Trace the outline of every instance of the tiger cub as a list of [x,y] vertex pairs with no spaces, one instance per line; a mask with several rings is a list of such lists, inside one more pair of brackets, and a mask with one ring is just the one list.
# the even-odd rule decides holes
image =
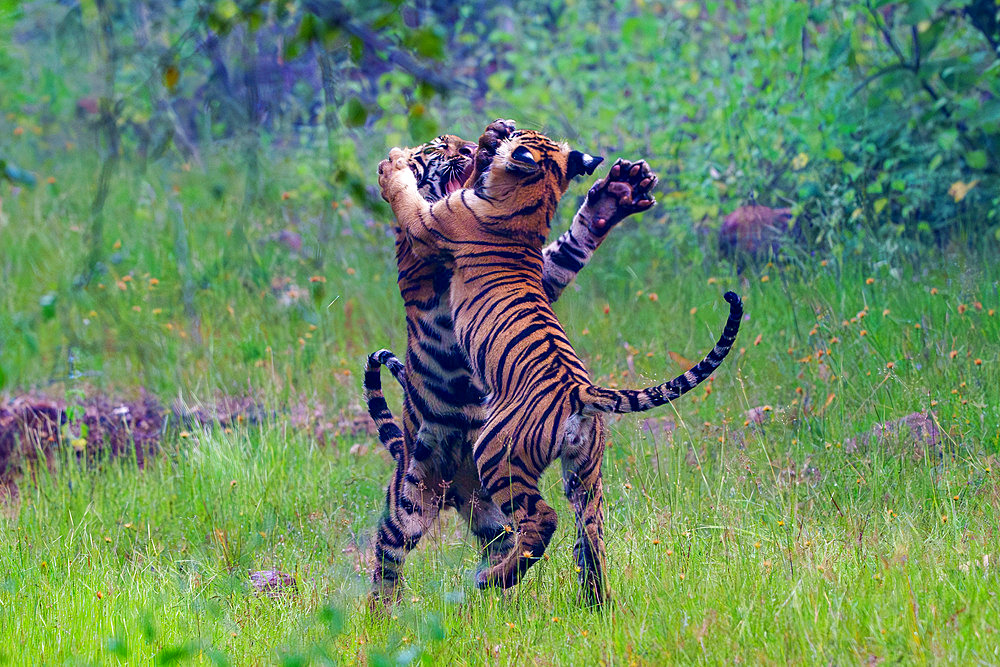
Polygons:
[[[505,541],[497,538],[495,527],[506,523],[505,517],[482,490],[471,447],[481,424],[485,392],[477,382],[453,333],[449,295],[451,269],[443,264],[418,258],[410,249],[409,240],[397,229],[396,248],[400,290],[406,304],[407,352],[405,365],[385,349],[370,356],[365,375],[365,397],[383,443],[396,459],[396,468],[388,486],[385,511],[375,537],[372,576],[372,602],[390,603],[398,596],[401,571],[406,555],[431,525],[443,505],[457,508],[485,550],[500,551]],[[654,203],[648,193],[658,180],[645,162],[618,161],[605,178],[596,181],[567,231],[543,250],[542,279],[547,299],[554,301],[587,262],[612,228],[629,215],[648,209]],[[454,186],[456,172],[469,177],[488,166],[497,145],[513,131],[511,121],[496,121],[487,128],[477,147],[476,162],[464,152],[467,143],[448,134],[411,151],[408,165],[423,199],[435,201]],[[401,430],[393,420],[381,392],[380,367],[383,363],[405,388]]]
[[532,564],[542,557],[556,527],[556,512],[542,499],[538,484],[543,471],[558,458],[562,462],[564,490],[575,511],[577,534],[574,550],[583,589],[591,602],[600,603],[605,595],[601,465],[606,440],[602,414],[642,411],[667,403],[699,384],[722,362],[734,343],[742,315],[742,304],[734,293],[725,294],[731,312],[716,347],[690,371],[668,382],[641,390],[613,390],[593,385],[552,310],[544,288],[542,248],[555,208],[573,177],[592,172],[600,161],[530,130],[516,130],[499,145],[489,166],[471,177],[472,184],[431,205],[419,195],[406,152],[395,148],[379,166],[379,185],[403,229],[413,255],[429,261],[447,261],[452,268],[450,302],[454,332],[478,382],[488,391],[483,422],[471,452],[483,491],[501,511],[504,521],[479,526],[481,532],[507,538],[477,575],[477,586],[514,586]]

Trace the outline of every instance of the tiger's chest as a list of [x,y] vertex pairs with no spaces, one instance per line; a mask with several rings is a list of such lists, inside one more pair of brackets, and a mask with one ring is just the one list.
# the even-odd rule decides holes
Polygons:
[[482,421],[480,413],[485,393],[475,380],[466,356],[456,337],[453,322],[450,297],[452,274],[448,267],[421,261],[409,253],[400,263],[399,286],[406,305],[408,335],[407,374],[411,401],[424,421],[461,428],[473,427]]

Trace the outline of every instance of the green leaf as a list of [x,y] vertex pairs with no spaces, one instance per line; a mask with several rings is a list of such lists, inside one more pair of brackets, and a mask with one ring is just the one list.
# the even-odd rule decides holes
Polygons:
[[408,116],[408,128],[412,139],[416,142],[424,141],[428,138],[438,134],[438,126],[431,114],[426,113],[426,110],[422,104],[417,104],[412,107]]
[[956,130],[941,130],[937,136],[937,143],[943,150],[948,151],[952,150],[958,142],[958,134]]
[[796,2],[788,4],[784,27],[783,40],[786,47],[797,47],[801,44],[802,36],[802,31],[805,26],[808,15],[808,8],[806,4]]
[[966,153],[965,158],[969,167],[973,169],[985,169],[988,163],[987,153],[983,150],[974,150]]
[[878,199],[873,203],[873,208],[876,215],[882,212],[888,203],[888,198],[883,197]]
[[829,18],[829,12],[828,8],[820,6],[811,8],[808,15],[809,20],[814,23],[825,23]]
[[230,21],[239,14],[239,8],[233,0],[220,0],[219,2],[215,3],[214,12],[222,21]]
[[348,127],[359,127],[364,125],[368,116],[368,111],[358,98],[352,97],[346,103],[343,116],[344,122]]
[[901,19],[902,25],[916,25],[923,21],[928,21],[932,18],[934,11],[932,4],[929,0],[908,0],[900,4],[905,5],[906,10]]
[[944,16],[933,21],[927,29],[918,33],[918,42],[920,46],[921,56],[925,61],[937,46],[942,35],[944,34],[948,19]]
[[156,665],[169,665],[181,663],[192,656],[194,652],[191,647],[184,645],[173,647],[166,647],[160,650],[155,656],[154,661]]
[[839,162],[843,160],[845,156],[842,150],[838,147],[830,147],[826,152],[826,157],[830,160],[835,162]]
[[51,320],[55,315],[56,294],[53,292],[48,292],[39,299],[39,306],[41,307],[42,315],[45,320]]
[[690,20],[695,20],[699,18],[701,13],[700,5],[692,0],[675,0],[674,5],[675,9],[681,13],[681,15]]
[[509,80],[509,73],[501,70],[492,74],[487,77],[487,83],[491,91],[502,92],[507,88]]
[[302,54],[304,42],[308,42],[308,39],[304,39],[299,36],[294,36],[284,41],[283,57],[286,62],[296,59]]
[[317,39],[321,36],[320,23],[316,16],[310,13],[306,13],[301,20],[297,36],[306,43]]
[[441,35],[431,27],[423,27],[406,35],[403,41],[404,44],[415,51],[419,55],[425,58],[429,58],[439,60],[443,58],[444,54],[444,41]]
[[364,52],[364,45],[362,40],[354,36],[352,36],[349,41],[349,47],[351,59],[354,63],[360,62]]
[[851,161],[848,161],[843,163],[842,167],[845,174],[853,181],[857,179],[864,171],[862,167]]
[[625,43],[629,43],[635,40],[644,22],[642,18],[638,17],[629,17],[624,20],[622,24],[621,33],[622,41]]

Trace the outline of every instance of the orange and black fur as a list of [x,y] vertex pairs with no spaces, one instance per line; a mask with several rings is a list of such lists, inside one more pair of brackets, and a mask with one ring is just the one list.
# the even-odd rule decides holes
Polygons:
[[[401,293],[405,301],[408,341],[405,365],[385,349],[370,355],[365,376],[365,397],[381,439],[396,460],[396,469],[388,486],[385,511],[374,540],[373,601],[392,602],[399,594],[399,579],[406,554],[413,548],[444,506],[455,507],[467,521],[483,548],[492,554],[504,550],[504,538],[496,530],[508,521],[481,487],[471,448],[483,420],[484,389],[476,380],[454,335],[449,295],[451,269],[445,264],[421,259],[411,251],[409,240],[398,230],[396,247]],[[648,193],[657,181],[646,163],[621,160],[592,187],[568,231],[543,250],[543,286],[548,299],[554,301],[585,264],[611,228],[627,216],[649,208],[653,202]],[[513,130],[510,121],[497,121],[489,126],[480,141],[476,164],[469,156],[470,143],[447,134],[411,151],[409,165],[422,198],[435,202],[455,189],[457,173],[473,180],[489,163],[498,143]],[[402,429],[394,422],[381,392],[380,366],[385,365],[404,387]]]
[[542,472],[557,459],[562,461],[564,490],[576,513],[577,537],[574,549],[583,588],[592,602],[604,600],[604,549],[601,469],[605,440],[602,413],[642,411],[674,400],[710,375],[732,348],[742,315],[742,304],[734,293],[725,294],[731,313],[716,347],[690,371],[666,383],[642,390],[613,390],[594,386],[553,312],[543,286],[542,248],[556,206],[573,176],[592,172],[598,160],[552,141],[537,132],[519,130],[500,144],[489,168],[470,178],[474,185],[454,192],[432,205],[420,197],[404,151],[395,148],[379,166],[379,183],[417,257],[448,262],[452,269],[450,300],[455,334],[478,382],[486,389],[485,416],[472,451],[482,490],[503,515],[503,522],[484,521],[484,533],[504,537],[503,548],[490,553],[490,564],[477,574],[477,585],[511,587],[543,554],[556,527],[556,513],[542,498],[538,486]]

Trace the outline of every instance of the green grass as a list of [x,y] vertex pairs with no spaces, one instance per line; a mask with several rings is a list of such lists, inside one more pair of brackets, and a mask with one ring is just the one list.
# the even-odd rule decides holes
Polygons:
[[[390,463],[371,438],[344,438],[324,447],[285,426],[280,411],[303,394],[320,396],[333,411],[358,411],[364,353],[387,343],[401,353],[405,338],[386,215],[340,199],[336,210],[281,158],[245,215],[241,178],[216,157],[205,174],[157,169],[144,176],[122,173],[109,200],[104,237],[108,271],[83,289],[73,285],[86,252],[87,205],[91,173],[85,159],[68,161],[54,183],[3,198],[0,310],[0,362],[7,389],[41,387],[49,392],[130,391],[145,385],[162,397],[204,398],[253,390],[279,411],[277,419],[254,430],[169,432],[162,451],[141,470],[130,460],[80,462],[59,453],[51,470],[25,459],[19,502],[5,506],[0,524],[0,655],[11,664],[194,662],[240,664],[365,663],[616,664],[682,662],[852,663],[866,661],[998,663],[1000,405],[998,267],[970,250],[914,263],[879,257],[805,257],[738,278],[695,235],[650,219],[623,223],[556,307],[568,333],[601,382],[637,387],[679,372],[668,351],[693,359],[707,351],[726,317],[721,293],[729,287],[744,295],[748,314],[735,351],[710,386],[655,414],[678,423],[671,436],[652,431],[636,416],[612,422],[606,472],[610,602],[601,612],[581,607],[569,552],[572,522],[554,475],[542,487],[562,518],[549,554],[512,593],[476,592],[470,581],[477,560],[470,536],[453,515],[409,558],[404,600],[388,619],[364,612],[363,552],[380,514]],[[907,438],[848,454],[842,444],[878,422],[932,408],[946,438],[942,449],[917,455]],[[299,595],[276,601],[254,595],[245,572],[271,567],[297,574]],[[301,257],[263,238],[293,228],[316,253]],[[744,426],[747,409],[771,405],[773,418],[759,429]],[[286,279],[305,294],[285,306],[273,287]],[[83,378],[69,377],[69,350]],[[373,445],[366,454],[349,453],[358,441]]]

